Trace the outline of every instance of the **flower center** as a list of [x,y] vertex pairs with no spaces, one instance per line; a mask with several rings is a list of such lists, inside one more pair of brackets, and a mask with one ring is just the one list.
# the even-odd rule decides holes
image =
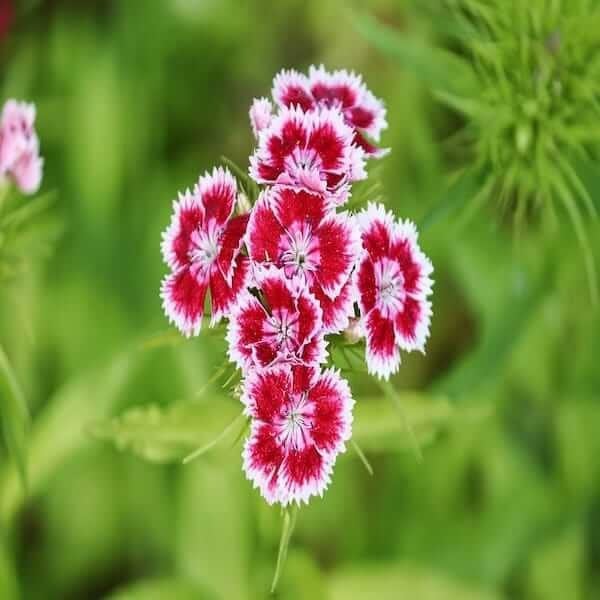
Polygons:
[[304,393],[297,395],[291,396],[288,404],[282,409],[277,422],[277,426],[280,443],[290,449],[300,450],[306,446],[310,441],[310,431],[312,427],[312,412],[311,407],[307,401],[307,395]]
[[219,252],[220,231],[215,227],[210,227],[206,230],[197,230],[192,234],[191,239],[190,260],[200,266],[207,267],[211,265],[215,260]]
[[313,149],[296,147],[290,155],[285,158],[285,169],[292,179],[300,185],[310,190],[317,191],[324,191],[326,187],[326,183],[322,167],[322,161],[317,152]]
[[274,313],[266,323],[266,328],[265,335],[270,338],[276,347],[280,350],[286,350],[292,352],[296,349],[296,332],[298,319],[297,315],[292,315],[283,311],[278,311],[277,315]]
[[294,277],[292,276],[303,274],[311,279],[313,274],[316,269],[315,255],[317,251],[316,243],[313,239],[310,231],[306,227],[289,234],[286,246],[281,256],[281,262],[283,266],[286,277]]
[[388,259],[384,259],[375,265],[375,275],[377,291],[377,301],[379,308],[384,316],[389,317],[402,310],[406,296],[403,274],[398,263]]

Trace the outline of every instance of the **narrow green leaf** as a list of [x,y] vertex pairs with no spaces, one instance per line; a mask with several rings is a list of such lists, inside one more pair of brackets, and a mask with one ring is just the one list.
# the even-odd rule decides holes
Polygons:
[[283,517],[282,530],[278,554],[276,567],[271,586],[271,595],[275,592],[279,580],[286,560],[290,541],[296,524],[298,509],[297,505],[294,505],[287,507],[283,510]]
[[10,453],[17,467],[23,486],[27,486],[26,451],[26,440],[29,421],[29,415],[23,394],[5,352],[0,346],[0,413],[5,440]]

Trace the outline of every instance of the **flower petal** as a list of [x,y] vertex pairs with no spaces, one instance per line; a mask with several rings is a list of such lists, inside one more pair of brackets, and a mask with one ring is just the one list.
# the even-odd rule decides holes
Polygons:
[[430,324],[432,311],[430,302],[426,300],[408,296],[405,301],[402,309],[396,316],[394,320],[394,326],[396,334],[397,342],[401,349],[408,351],[418,350],[424,352],[425,344],[429,334]]
[[325,294],[331,299],[336,298],[347,281],[359,255],[361,248],[361,243],[355,225],[348,215],[344,213],[340,214],[332,213],[320,223],[315,235],[319,242],[320,262],[319,268],[316,273],[316,278]]
[[329,368],[321,374],[308,392],[308,401],[314,404],[313,425],[311,432],[312,438],[320,453],[329,456],[335,455],[345,450],[345,442],[349,440],[351,435],[352,411],[354,404],[349,386],[346,380],[342,379],[337,371]]
[[260,492],[270,505],[279,500],[279,474],[284,458],[283,448],[277,442],[276,432],[273,425],[256,420],[252,424],[250,434],[245,444],[243,452],[243,468],[247,477]]
[[320,306],[323,313],[323,327],[325,333],[339,333],[348,327],[350,317],[354,316],[354,303],[356,296],[356,290],[352,278],[349,278],[335,298],[331,299],[324,293],[318,284],[314,285],[311,289]]
[[194,189],[194,193],[199,199],[200,204],[204,207],[207,222],[213,221],[219,226],[223,227],[231,215],[234,208],[237,190],[236,181],[228,170],[221,167],[215,167],[211,173],[206,173],[200,177]]
[[385,380],[389,379],[390,375],[396,373],[400,364],[400,354],[396,342],[394,328],[394,322],[383,317],[378,309],[374,308],[365,316],[366,350],[366,359],[368,372]]
[[220,246],[216,261],[217,266],[230,285],[236,263],[235,260],[238,256],[243,245],[243,238],[246,231],[249,215],[247,214],[232,218],[227,223],[220,239]]
[[302,110],[307,111],[314,108],[315,103],[308,88],[308,81],[306,77],[294,70],[282,70],[274,78],[272,95],[276,103],[281,107],[288,107],[299,106]]
[[190,268],[184,267],[167,276],[163,281],[161,288],[161,295],[164,311],[170,322],[174,323],[181,332],[188,337],[192,335],[198,335],[201,327],[205,297],[208,286],[208,277],[198,272],[194,274]]
[[226,280],[221,271],[217,268],[211,269],[210,282],[211,302],[212,306],[211,327],[220,321],[223,317],[228,316],[238,297],[245,288],[249,277],[249,263],[247,258],[239,254],[234,264],[234,270],[232,275],[231,284]]
[[162,236],[161,250],[165,263],[173,269],[189,266],[190,260],[190,251],[192,247],[192,234],[204,221],[204,208],[195,197],[187,189],[184,193],[180,193],[178,201],[173,202],[173,214],[170,224]]
[[320,454],[315,445],[308,445],[301,449],[292,449],[286,454],[279,473],[279,500],[283,506],[293,503],[307,503],[310,498],[315,495],[322,496],[330,481],[333,467],[333,460]]

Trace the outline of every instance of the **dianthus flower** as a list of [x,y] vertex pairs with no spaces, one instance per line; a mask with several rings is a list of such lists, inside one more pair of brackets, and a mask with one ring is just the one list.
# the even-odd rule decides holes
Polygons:
[[39,155],[39,140],[34,127],[36,111],[34,105],[9,99],[4,105],[0,119],[0,175],[11,179],[24,194],[33,194],[38,190],[42,179],[42,167],[43,161]]
[[283,70],[274,78],[273,97],[277,105],[281,107],[298,106],[307,112],[322,107],[336,109],[341,113],[345,122],[354,130],[353,142],[364,150],[368,156],[380,157],[386,154],[389,150],[379,148],[369,141],[367,136],[379,142],[381,131],[387,127],[386,112],[382,102],[373,95],[366,87],[360,76],[345,70],[329,72],[322,66],[318,67],[310,66],[308,77],[293,70]]
[[250,159],[250,175],[256,182],[270,185],[280,184],[308,191],[327,194],[340,204],[347,200],[350,183],[367,177],[364,168],[364,152],[353,144],[353,130],[345,124],[341,115],[337,110],[326,108],[305,113],[300,107],[284,108],[273,118],[268,127],[261,130],[258,139],[258,147]]
[[301,278],[288,279],[282,271],[271,267],[264,269],[257,268],[254,277],[258,290],[256,294],[246,291],[241,294],[230,317],[227,339],[229,343],[229,356],[245,373],[250,369],[265,367],[276,363],[289,362],[300,364],[319,364],[326,359],[326,346],[322,325],[322,311],[317,300]]
[[323,325],[326,333],[339,332],[348,325],[348,319],[353,313],[354,295],[351,274],[361,249],[359,233],[355,224],[347,214],[333,212],[324,195],[277,186],[262,192],[251,214],[246,235],[246,242],[250,259],[256,264],[274,265],[282,270],[288,278],[301,278],[320,303],[323,314]]
[[433,270],[431,263],[418,246],[418,235],[415,227],[410,221],[396,221],[391,213],[386,211],[382,205],[369,204],[368,208],[358,214],[358,218],[364,251],[356,273],[357,288],[366,339],[366,359],[368,371],[386,380],[397,371],[400,363],[400,349],[408,351],[415,350],[424,351],[424,346],[429,333],[431,306],[427,298],[431,291],[433,282],[430,277]]
[[221,168],[215,168],[212,172],[201,176],[193,191],[186,190],[173,205],[174,211],[170,225],[163,234],[162,251],[165,262],[171,268],[171,272],[162,282],[161,295],[166,316],[187,336],[196,335],[200,332],[206,294],[210,289],[212,324],[226,316],[241,290],[245,288],[248,272],[247,258],[240,253],[249,215],[232,217],[236,198],[236,182],[229,172]]
[[311,496],[322,495],[328,485],[337,455],[345,450],[345,442],[350,438],[353,401],[348,384],[332,368],[320,373],[315,367],[292,366],[286,364],[255,372],[246,378],[242,399],[246,414],[252,418],[251,430],[243,452],[243,465],[247,476],[260,491],[269,504],[279,503],[284,504],[307,502]]

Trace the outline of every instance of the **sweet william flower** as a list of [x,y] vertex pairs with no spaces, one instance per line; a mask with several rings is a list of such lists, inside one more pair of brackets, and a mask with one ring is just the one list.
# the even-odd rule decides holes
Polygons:
[[360,237],[355,224],[347,214],[334,212],[325,196],[285,187],[276,186],[262,192],[251,214],[246,235],[246,242],[250,259],[256,264],[273,265],[281,269],[288,278],[301,278],[318,300],[323,312],[323,325],[326,333],[339,332],[348,325],[348,319],[353,313],[354,292],[353,283],[350,276],[361,250]]
[[332,368],[320,373],[317,368],[285,364],[252,373],[245,380],[242,398],[246,414],[252,419],[250,433],[243,450],[243,466],[247,476],[259,490],[269,504],[307,503],[312,496],[323,494],[329,483],[337,455],[345,450],[345,443],[351,435],[353,401],[348,384]]
[[318,67],[310,66],[308,77],[293,70],[283,70],[275,77],[272,95],[277,105],[281,107],[300,106],[305,112],[324,107],[338,110],[343,116],[344,120],[354,131],[354,143],[362,148],[368,156],[377,158],[387,154],[388,150],[376,147],[368,138],[379,142],[381,131],[387,128],[386,113],[383,103],[372,94],[366,87],[360,76],[345,70],[328,72],[322,65]]
[[327,356],[322,324],[322,310],[314,296],[300,278],[288,279],[281,270],[272,267],[255,269],[254,280],[260,292],[256,295],[247,290],[241,294],[230,317],[227,335],[230,359],[246,372],[250,369],[261,368],[278,363],[287,362],[298,364],[318,364],[324,362]]
[[0,119],[0,174],[12,180],[24,194],[33,194],[38,190],[41,183],[43,161],[39,155],[39,140],[34,127],[36,113],[34,104],[9,100],[4,105]]
[[298,106],[290,108],[283,108],[272,120],[269,126],[260,132],[256,151],[250,158],[250,175],[258,183],[271,185],[276,184],[286,185],[294,188],[328,195],[339,204],[345,202],[348,196],[350,183],[367,177],[364,168],[364,152],[353,144],[353,130],[345,124],[341,115],[337,110],[326,108],[306,113]]
[[367,208],[358,215],[358,219],[364,251],[356,272],[356,280],[360,307],[366,339],[366,359],[368,371],[386,380],[397,371],[400,363],[400,350],[418,350],[423,352],[429,332],[431,313],[431,305],[427,298],[431,292],[433,282],[430,277],[433,270],[431,263],[418,246],[418,235],[415,227],[410,221],[397,221],[382,205],[370,204]]
[[237,189],[235,180],[226,169],[216,168],[202,176],[193,190],[184,192],[174,204],[174,212],[170,225],[164,233],[161,248],[165,262],[172,270],[163,281],[161,288],[163,307],[168,318],[185,336],[196,335],[200,332],[206,294],[210,291],[212,325],[228,314],[240,291],[245,288],[248,274],[248,263],[241,251],[248,215],[233,217]]

